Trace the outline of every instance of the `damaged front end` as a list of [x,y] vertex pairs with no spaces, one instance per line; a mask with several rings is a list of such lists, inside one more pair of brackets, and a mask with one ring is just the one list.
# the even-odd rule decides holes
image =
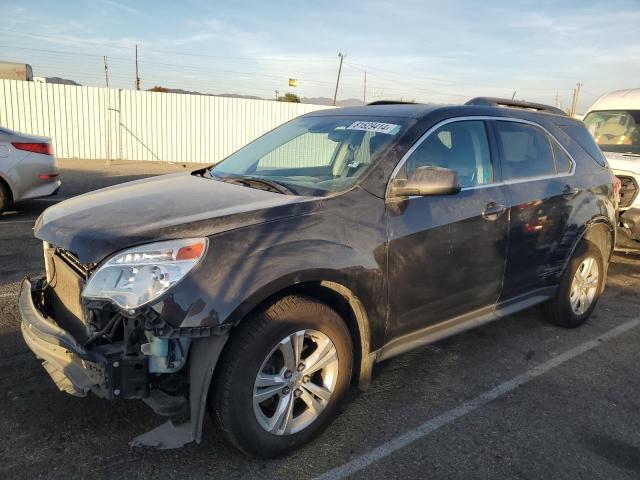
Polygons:
[[[45,243],[46,277],[38,279],[26,278],[23,282],[19,302],[23,336],[30,349],[43,361],[43,365],[60,390],[78,396],[85,396],[90,392],[101,398],[141,399],[157,413],[166,417],[190,413],[190,422],[175,428],[171,422],[134,440],[135,445],[150,445],[162,448],[174,448],[194,440],[199,441],[206,398],[213,368],[226,339],[224,328],[176,327],[168,324],[147,300],[155,300],[176,283],[176,263],[187,261],[180,242],[177,249],[157,248],[144,250],[144,255],[124,251],[125,256],[115,256],[100,265],[82,265],[73,254]],[[156,282],[157,286],[144,288],[135,281]],[[93,279],[94,286],[87,299],[87,287]],[[97,288],[94,282],[102,271],[102,277]],[[198,261],[205,251],[197,251]],[[160,255],[166,257],[164,263],[158,260]],[[135,293],[141,300],[133,299]],[[105,275],[105,266],[110,269]]]

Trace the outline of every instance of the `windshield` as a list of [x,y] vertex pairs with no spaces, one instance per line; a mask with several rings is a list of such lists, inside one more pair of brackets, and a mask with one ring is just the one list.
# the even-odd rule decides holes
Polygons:
[[584,118],[584,122],[592,136],[603,151],[640,154],[640,110],[612,110],[610,111],[597,111],[591,112]]
[[[221,180],[238,179],[251,179],[264,180],[281,186],[293,194],[304,195],[325,195],[346,189],[352,185],[378,160],[406,129],[409,119],[390,117],[381,118],[341,116],[300,117],[278,127],[252,142],[209,170],[213,177]],[[258,182],[246,181],[242,185],[253,186]]]

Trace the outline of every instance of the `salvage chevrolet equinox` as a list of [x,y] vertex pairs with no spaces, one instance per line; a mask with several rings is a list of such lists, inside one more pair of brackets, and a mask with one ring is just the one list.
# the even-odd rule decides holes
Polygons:
[[586,127],[551,106],[480,97],[458,107],[381,102],[361,107],[326,110],[303,115],[258,138],[213,167],[126,183],[72,198],[47,209],[35,223],[35,236],[43,241],[46,276],[25,278],[19,301],[23,338],[61,390],[80,397],[90,393],[106,399],[141,399],[160,415],[188,418],[180,424],[170,420],[132,440],[134,444],[170,448],[201,439],[203,418],[207,409],[222,436],[246,454],[271,458],[292,451],[317,435],[331,421],[351,384],[367,388],[375,363],[541,303],[548,321],[564,327],[578,327],[590,317],[602,292],[615,238],[616,190],[612,174],[595,145],[585,145]]

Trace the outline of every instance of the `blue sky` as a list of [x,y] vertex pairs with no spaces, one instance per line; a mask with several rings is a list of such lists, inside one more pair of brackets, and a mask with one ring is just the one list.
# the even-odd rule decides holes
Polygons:
[[[339,52],[347,53],[339,98],[362,97],[364,73],[367,69],[367,99],[398,98],[441,103],[459,103],[475,95],[511,96],[515,90],[517,98],[554,103],[557,91],[562,105],[567,107],[577,80],[584,84],[579,110],[585,109],[598,95],[614,89],[640,87],[640,0],[578,1],[423,1],[409,0],[356,2],[352,1],[176,1],[75,0],[71,1],[3,0],[3,20],[0,24],[0,59],[31,63],[35,75],[68,77],[87,85],[104,86],[102,55],[109,56],[110,84],[122,88],[133,88],[133,46],[138,43],[142,88],[158,85],[212,93],[241,93],[269,97],[290,90],[302,96],[333,96]],[[299,78],[299,86],[292,90],[287,87],[288,77]]]

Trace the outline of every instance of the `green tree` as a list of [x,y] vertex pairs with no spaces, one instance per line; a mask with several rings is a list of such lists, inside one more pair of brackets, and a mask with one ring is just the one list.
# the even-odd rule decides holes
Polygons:
[[154,92],[167,93],[168,90],[166,88],[159,86],[154,86],[154,87],[147,90],[147,91]]
[[277,98],[277,101],[286,102],[296,103],[300,103],[300,97],[292,93],[289,92],[284,95]]

